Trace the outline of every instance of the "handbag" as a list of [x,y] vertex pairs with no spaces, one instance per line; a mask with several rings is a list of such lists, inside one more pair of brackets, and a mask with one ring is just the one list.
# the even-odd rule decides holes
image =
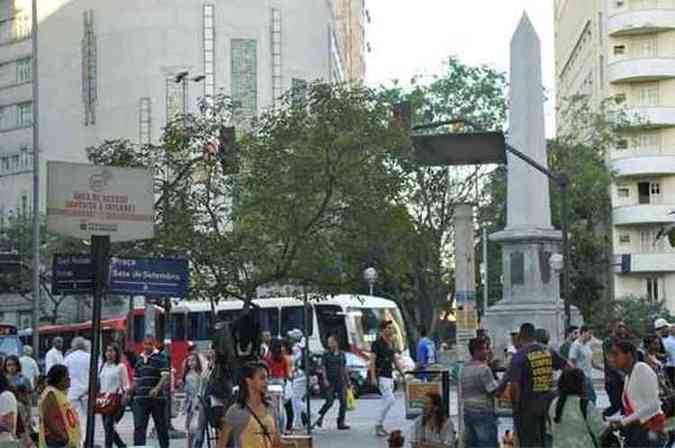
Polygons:
[[116,415],[119,413],[121,406],[121,394],[117,393],[99,393],[96,398],[95,409],[95,413],[103,415]]

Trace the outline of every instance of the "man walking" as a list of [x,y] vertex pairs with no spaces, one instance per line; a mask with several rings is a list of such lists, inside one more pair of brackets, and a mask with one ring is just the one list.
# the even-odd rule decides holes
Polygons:
[[559,352],[562,357],[568,359],[570,351],[571,346],[578,337],[579,335],[579,330],[577,326],[569,326],[566,331],[565,341],[560,347]]
[[33,348],[29,345],[25,345],[23,348],[23,353],[19,360],[21,368],[21,372],[30,382],[31,386],[31,390],[34,390],[40,373],[38,364],[33,357]]
[[521,448],[540,448],[546,446],[545,438],[546,426],[549,404],[554,396],[553,383],[553,370],[561,370],[568,364],[560,355],[536,342],[536,334],[534,326],[530,323],[524,323],[520,329],[518,337],[521,347],[517,353],[512,358],[508,374],[511,381],[511,389],[514,425]]
[[63,339],[60,337],[55,337],[52,342],[52,348],[46,353],[45,362],[45,375],[47,375],[52,366],[56,365],[60,365],[64,364],[63,345]]
[[587,398],[595,405],[597,401],[597,396],[594,389],[592,381],[592,368],[603,370],[602,366],[597,365],[593,360],[593,355],[590,342],[592,338],[592,330],[586,326],[582,326],[579,331],[580,335],[570,348],[569,359],[570,363],[575,367],[580,369],[584,372],[586,379],[586,386]]
[[333,405],[337,396],[339,403],[339,410],[337,424],[338,430],[347,430],[351,428],[345,424],[345,420],[347,408],[347,388],[349,385],[349,379],[347,375],[345,354],[340,350],[338,341],[336,335],[330,335],[327,340],[329,350],[323,356],[323,365],[325,372],[325,402],[319,411],[319,417],[314,426],[321,428],[323,424],[323,420],[325,415]]
[[65,358],[63,363],[68,369],[71,382],[67,397],[78,414],[81,427],[86,428],[87,424],[87,410],[90,362],[91,357],[87,351],[87,343],[84,337],[74,337],[71,344],[71,351]]
[[378,387],[382,397],[380,414],[375,427],[375,432],[378,437],[384,437],[388,436],[388,432],[384,428],[384,422],[387,415],[395,403],[394,391],[393,368],[395,364],[398,371],[401,372],[396,356],[393,339],[393,321],[383,321],[380,326],[381,335],[372,345],[372,351],[373,355],[370,365],[370,377],[371,385]]
[[167,358],[160,353],[155,347],[155,339],[147,335],[143,343],[144,350],[135,364],[134,377],[134,382],[131,388],[134,398],[132,406],[134,425],[134,445],[145,447],[148,422],[151,414],[157,432],[160,448],[169,448],[168,421],[165,386],[169,384],[170,374]]
[[663,340],[663,342],[667,357],[666,365],[665,369],[666,375],[671,385],[675,385],[675,325],[671,325],[669,329],[669,336]]
[[469,349],[471,360],[462,367],[460,382],[464,408],[464,421],[466,436],[466,446],[471,448],[498,447],[498,422],[494,402],[494,394],[498,387],[488,363],[488,348],[485,340],[478,338],[469,340]]

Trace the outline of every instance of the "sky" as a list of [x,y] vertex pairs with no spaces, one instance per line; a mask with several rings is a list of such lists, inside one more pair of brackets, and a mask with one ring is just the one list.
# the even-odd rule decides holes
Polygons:
[[367,66],[366,79],[370,85],[388,84],[395,78],[405,84],[414,74],[433,74],[439,72],[443,61],[450,56],[457,56],[463,63],[472,65],[486,64],[508,73],[510,62],[509,48],[511,38],[525,10],[529,16],[540,37],[542,49],[542,69],[544,86],[550,98],[545,107],[547,137],[555,135],[554,90],[554,43],[553,0],[366,0],[366,7],[370,13],[372,21],[366,28],[366,39],[372,48],[366,59]]

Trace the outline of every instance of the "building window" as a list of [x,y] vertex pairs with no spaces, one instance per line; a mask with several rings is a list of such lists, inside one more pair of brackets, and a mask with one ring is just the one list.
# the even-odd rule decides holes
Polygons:
[[626,48],[626,46],[624,45],[616,45],[618,46],[614,46],[614,55],[621,55],[625,54]]
[[306,98],[307,92],[307,81],[302,79],[294,78],[292,80],[292,97],[294,102],[298,102]]
[[640,182],[638,184],[639,204],[657,204],[661,203],[661,198],[660,183],[656,182]]
[[10,129],[14,127],[14,123],[12,119],[12,106],[0,106],[0,130],[6,130]]
[[642,57],[652,57],[657,56],[657,41],[656,37],[652,36],[646,36],[635,40],[634,45],[631,47],[635,53],[635,56]]
[[151,100],[148,96],[140,99],[139,106],[139,143],[142,145],[149,145],[151,142],[151,129],[152,125],[151,106]]
[[81,44],[82,46],[82,95],[84,107],[84,113],[85,117],[84,122],[85,126],[91,125],[95,124],[96,119],[95,112],[95,107],[97,100],[97,46],[96,37],[94,29],[94,17],[93,10],[88,10],[83,12],[84,29],[84,33]]
[[215,41],[214,10],[215,6],[212,4],[205,4],[203,7],[203,32],[204,60],[204,73],[205,77],[204,82],[205,96],[215,96],[215,59],[214,55],[215,47]]
[[272,66],[272,76],[273,100],[276,107],[282,94],[282,58],[281,11],[277,8],[272,8],[271,13],[272,22],[271,23],[271,44]]
[[29,38],[31,34],[31,21],[30,14],[22,14],[9,18],[6,20],[2,20],[6,18],[0,18],[0,44],[5,44]]
[[617,194],[619,198],[629,198],[630,196],[630,189],[626,187],[619,187],[617,190]]
[[17,105],[17,127],[23,128],[24,127],[28,127],[32,126],[32,102],[24,102],[26,103],[21,103]]
[[634,87],[634,94],[637,106],[658,106],[659,102],[659,83],[643,83],[645,84],[638,85]]
[[625,234],[621,234],[619,237],[619,243],[623,245],[626,244],[630,244],[631,241],[630,234],[626,233]]
[[626,150],[628,147],[628,140],[626,139],[621,139],[617,142],[616,149],[619,150]]
[[29,57],[16,61],[16,79],[17,83],[26,83],[32,81],[32,59]]
[[660,277],[648,277],[646,280],[646,295],[647,299],[654,302],[659,301],[661,298]]
[[235,110],[235,115],[239,121],[249,119],[257,114],[257,41],[254,39],[232,39],[231,44],[231,90],[233,103]]
[[649,153],[658,152],[660,149],[660,134],[658,131],[656,132],[641,133],[638,137],[638,147],[641,152],[645,152]]
[[615,0],[615,7],[618,8],[622,8],[624,6],[625,2],[625,0]]

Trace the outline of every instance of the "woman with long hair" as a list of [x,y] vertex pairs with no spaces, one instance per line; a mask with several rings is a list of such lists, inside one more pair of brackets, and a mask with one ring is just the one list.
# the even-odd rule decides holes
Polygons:
[[424,407],[422,415],[415,422],[412,437],[412,448],[453,448],[455,445],[455,434],[454,427],[450,419],[442,398],[440,394],[436,392],[430,392],[425,395]]
[[100,387],[99,392],[103,394],[117,394],[120,404],[120,411],[116,414],[106,415],[102,415],[102,422],[105,436],[104,443],[105,448],[112,448],[113,443],[120,448],[127,447],[116,430],[115,425],[126,401],[127,394],[130,386],[127,368],[122,361],[122,353],[120,347],[114,343],[107,345],[103,355],[103,361],[100,367],[98,376]]
[[10,355],[4,359],[4,372],[13,390],[17,403],[18,416],[17,417],[17,435],[25,446],[30,446],[31,441],[30,436],[32,432],[32,389],[30,380],[22,374],[22,367],[18,356]]
[[266,398],[266,393],[268,377],[268,368],[264,363],[250,362],[241,367],[238,395],[236,401],[227,411],[222,428],[219,434],[217,448],[226,448],[230,437],[234,437],[236,448],[276,448],[281,444],[272,407]]
[[203,390],[206,381],[205,376],[205,370],[198,352],[193,352],[186,360],[183,378],[184,391],[186,395],[184,412],[186,415],[185,426],[187,434],[188,448],[202,448],[206,417],[202,399]]
[[270,372],[270,383],[281,385],[284,391],[283,397],[285,412],[285,419],[280,418],[277,423],[279,428],[285,428],[287,433],[292,430],[293,416],[292,394],[293,394],[292,382],[293,368],[293,363],[290,357],[290,346],[288,341],[275,338],[272,341],[267,355],[264,360],[266,362]]
[[[0,444],[11,446],[9,443],[17,440],[17,435],[18,407],[12,385],[4,373],[0,371]],[[18,448],[18,442],[15,442]]]
[[553,448],[574,448],[582,446],[587,447],[598,446],[599,439],[606,427],[600,413],[591,401],[587,400],[586,389],[586,380],[584,372],[580,369],[576,368],[563,371],[558,384],[559,396],[552,401],[549,410],[553,439]]
[[615,340],[611,348],[614,364],[626,374],[622,398],[623,408],[623,419],[611,423],[613,428],[621,428],[624,435],[627,448],[641,448],[662,447],[666,442],[665,417],[661,409],[661,402],[659,398],[659,388],[657,375],[648,364],[638,361],[636,348],[630,341]]
[[70,386],[70,377],[66,366],[58,364],[51,367],[47,375],[47,386],[41,396],[38,407],[40,419],[40,425],[39,434],[40,440],[39,447],[44,448],[79,448],[81,444],[81,429],[78,416],[72,404],[67,397],[67,392]]

